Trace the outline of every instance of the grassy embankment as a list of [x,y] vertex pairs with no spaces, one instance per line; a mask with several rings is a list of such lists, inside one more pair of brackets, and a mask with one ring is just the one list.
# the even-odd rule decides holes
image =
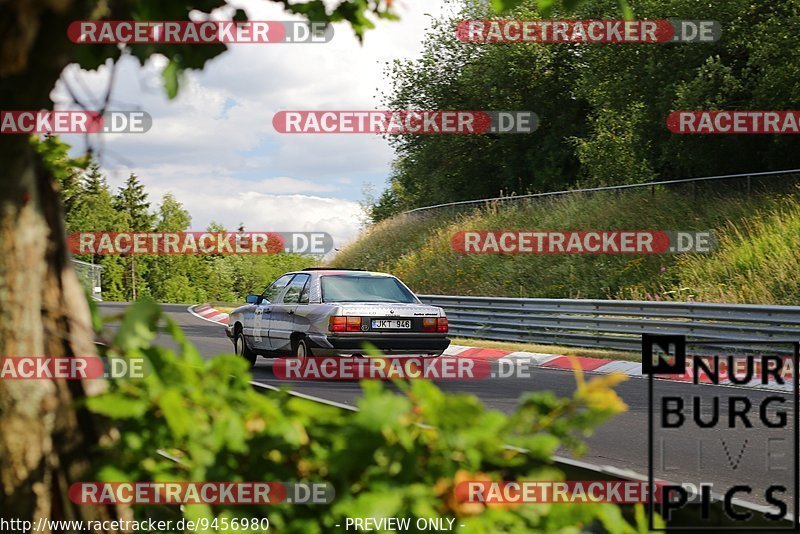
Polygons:
[[[659,190],[654,195],[648,190],[571,196],[513,206],[507,205],[457,215],[444,213],[422,216],[400,216],[375,225],[358,240],[339,253],[331,263],[338,266],[386,271],[398,275],[417,293],[562,298],[630,298],[648,300],[686,300],[746,303],[796,304],[800,301],[800,200],[798,193],[747,198],[739,195],[721,196],[710,190],[696,195]],[[662,230],[714,230],[719,240],[719,248],[712,254],[662,255],[465,255],[452,250],[451,237],[456,232],[467,230],[504,230],[508,229],[599,230],[643,229]]]

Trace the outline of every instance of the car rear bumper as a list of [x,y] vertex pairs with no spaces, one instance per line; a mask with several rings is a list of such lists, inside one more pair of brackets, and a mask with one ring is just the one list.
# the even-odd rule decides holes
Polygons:
[[382,336],[310,336],[309,337],[312,350],[315,355],[340,355],[365,354],[365,345],[371,345],[387,355],[440,355],[450,344],[450,340],[445,337],[432,337]]

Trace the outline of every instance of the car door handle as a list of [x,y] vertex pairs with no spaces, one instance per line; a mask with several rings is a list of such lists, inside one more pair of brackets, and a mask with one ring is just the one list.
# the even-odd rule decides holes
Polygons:
[[294,313],[294,310],[289,310],[288,313],[290,315],[294,315],[295,311]]
[[263,313],[268,314],[269,312],[270,314],[272,310],[270,309],[265,309]]

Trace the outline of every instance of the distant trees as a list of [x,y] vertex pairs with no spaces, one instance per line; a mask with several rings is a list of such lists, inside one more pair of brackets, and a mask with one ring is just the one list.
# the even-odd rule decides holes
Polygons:
[[[316,262],[312,257],[288,254],[240,257],[230,255],[200,256],[187,255],[129,256],[111,255],[77,256],[82,260],[103,266],[102,285],[104,300],[128,302],[147,295],[160,302],[193,303],[210,300],[225,301],[241,301],[248,292],[262,289],[284,271],[310,266]],[[116,194],[112,194],[106,179],[94,160],[74,161],[67,157],[68,146],[55,136],[34,142],[58,178],[64,207],[67,233],[86,231],[187,231],[191,229],[191,215],[170,192],[163,196],[159,205],[153,211],[147,190],[135,174],[131,174]],[[222,225],[212,221],[207,231],[227,231]]]

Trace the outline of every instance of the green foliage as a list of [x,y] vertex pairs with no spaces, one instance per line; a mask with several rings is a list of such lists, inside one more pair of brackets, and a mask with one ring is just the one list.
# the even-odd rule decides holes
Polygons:
[[[373,225],[370,231],[339,253],[333,262],[345,266],[391,272],[401,278],[417,293],[557,298],[586,298],[685,299],[693,296],[696,300],[765,303],[795,303],[800,297],[800,288],[797,284],[797,221],[800,217],[800,202],[797,195],[753,198],[717,190],[714,184],[693,195],[691,188],[681,192],[661,190],[571,196],[457,214],[443,210],[427,215],[403,215]],[[503,230],[596,230],[633,229],[714,231],[723,244],[717,253],[690,255],[541,255],[461,254],[452,249],[451,237],[458,231]]]
[[[574,397],[560,399],[547,391],[527,394],[511,417],[485,408],[472,394],[444,394],[429,381],[397,382],[399,393],[391,392],[379,382],[365,382],[356,414],[281,393],[260,394],[251,387],[247,362],[228,354],[204,360],[175,323],[161,314],[157,305],[142,300],[127,311],[108,351],[149,360],[154,372],[143,379],[113,380],[105,393],[88,401],[91,412],[107,418],[105,436],[95,464],[98,481],[241,481],[326,482],[334,486],[337,498],[329,505],[215,506],[185,505],[184,514],[189,517],[269,517],[273,529],[283,532],[328,532],[347,517],[454,517],[466,532],[575,532],[602,527],[609,532],[635,532],[615,505],[560,505],[488,506],[458,501],[455,492],[458,482],[469,480],[563,480],[563,474],[552,462],[552,455],[560,445],[579,449],[579,438],[626,407],[611,388],[625,377],[609,375],[586,382],[580,374]],[[176,350],[151,345],[159,326],[173,337]],[[134,506],[133,513],[143,518],[148,511]],[[162,449],[177,462],[155,453]],[[523,452],[507,445],[528,449]]]
[[640,136],[640,130],[636,127],[643,119],[645,105],[641,102],[630,105],[623,113],[602,109],[589,118],[595,132],[591,139],[574,138],[576,154],[586,173],[597,178],[591,181],[592,186],[613,185],[624,183],[641,183],[655,181],[657,177],[651,167],[646,156],[649,140]]
[[[496,13],[500,13],[512,10],[525,2],[525,0],[492,0],[491,4]],[[555,0],[536,0],[536,4],[539,12],[544,17],[549,16],[556,2]],[[619,12],[624,19],[633,19],[633,14],[632,9],[626,0],[618,0]],[[571,11],[587,0],[563,0],[563,4],[565,11]]]
[[442,109],[529,110],[538,113],[541,125],[535,133],[523,135],[398,136],[393,139],[397,154],[389,186],[372,211],[373,222],[410,208],[446,202],[567,188],[577,184],[602,185],[796,168],[797,136],[750,135],[702,136],[672,134],[666,127],[666,117],[676,109],[790,109],[800,89],[800,48],[791,44],[790,29],[800,24],[800,9],[794,0],[754,3],[747,0],[728,0],[705,4],[689,0],[638,0],[635,5],[638,19],[716,20],[723,28],[722,38],[716,43],[690,44],[474,44],[458,42],[452,29],[458,20],[488,18],[503,10],[502,18],[616,19],[633,15],[628,4],[614,0],[575,1],[531,0],[494,0],[491,6],[481,1],[461,0],[461,11],[435,23],[418,60],[395,63],[389,72],[393,87],[384,102],[394,109]]
[[[450,201],[547,190],[575,183],[579,165],[568,138],[585,136],[587,107],[583,101],[573,98],[567,90],[577,76],[573,47],[528,45],[508,46],[480,46],[462,43],[455,38],[453,29],[455,20],[488,18],[492,12],[481,2],[466,2],[465,8],[451,20],[437,21],[426,37],[422,57],[413,61],[396,61],[388,72],[394,90],[384,98],[387,108],[399,109],[532,110],[540,117],[540,128],[533,134],[498,135],[415,135],[393,136],[390,141],[397,153],[391,177],[391,186],[376,210],[376,220],[389,211]],[[513,14],[522,18],[538,18],[533,9],[525,8]]]

